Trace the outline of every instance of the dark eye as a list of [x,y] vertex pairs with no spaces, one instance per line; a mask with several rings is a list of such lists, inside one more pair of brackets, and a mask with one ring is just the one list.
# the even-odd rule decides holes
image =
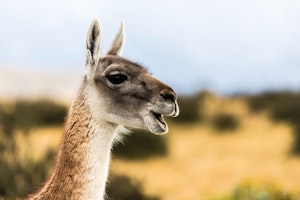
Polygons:
[[109,74],[107,77],[108,80],[113,84],[120,84],[127,80],[127,76],[123,74]]

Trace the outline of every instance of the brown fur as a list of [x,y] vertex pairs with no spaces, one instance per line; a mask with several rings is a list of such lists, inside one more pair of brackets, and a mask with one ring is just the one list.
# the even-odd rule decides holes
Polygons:
[[86,98],[83,92],[84,90],[84,86],[82,86],[79,93],[70,109],[64,132],[63,139],[58,157],[58,161],[53,175],[47,183],[42,191],[36,196],[32,196],[31,200],[48,199],[48,200],[55,199],[59,200],[66,199],[78,199],[82,194],[82,188],[84,188],[88,180],[83,175],[87,173],[90,169],[85,165],[87,157],[87,152],[89,143],[96,131],[92,129],[91,122],[92,118],[88,107],[86,103]]
[[[87,39],[87,53],[86,72],[81,87],[70,108],[67,119],[62,142],[54,172],[42,190],[35,195],[30,196],[30,200],[58,200],[69,199],[73,200],[84,199],[103,199],[110,158],[110,151],[113,143],[118,137],[118,131],[120,127],[125,126],[146,129],[156,134],[165,134],[168,130],[167,125],[163,119],[163,115],[175,117],[179,114],[177,102],[177,96],[172,88],[151,76],[146,69],[140,65],[119,56],[123,43],[123,24],[107,55],[99,57],[100,41],[100,26],[97,20],[94,20],[89,29]],[[116,83],[109,78],[116,75],[126,77],[123,81]]]

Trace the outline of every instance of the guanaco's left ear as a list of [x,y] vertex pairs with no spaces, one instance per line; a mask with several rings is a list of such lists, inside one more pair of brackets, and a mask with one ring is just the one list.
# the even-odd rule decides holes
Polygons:
[[94,19],[91,24],[88,30],[86,41],[87,54],[86,57],[86,65],[92,67],[96,64],[97,64],[96,62],[99,56],[99,54],[101,43],[101,32],[100,25],[97,19]]
[[113,42],[107,54],[110,55],[120,55],[124,44],[124,34],[125,36],[124,31],[124,23],[122,20],[121,25],[121,26],[118,33]]

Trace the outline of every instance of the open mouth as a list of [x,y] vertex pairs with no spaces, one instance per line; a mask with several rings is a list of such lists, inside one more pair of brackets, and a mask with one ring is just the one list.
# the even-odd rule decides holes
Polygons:
[[168,131],[168,126],[165,120],[164,119],[164,115],[167,116],[174,117],[178,116],[179,112],[177,102],[175,102],[174,105],[167,104],[163,107],[159,109],[154,107],[154,108],[147,111],[146,115],[144,115],[144,121],[147,129],[151,132],[158,135],[166,134]]
[[154,113],[153,111],[153,114],[157,121],[158,121],[163,124],[165,124],[165,122],[163,118],[163,115],[158,113]]
[[154,131],[154,132],[158,133],[162,133],[167,131],[167,126],[166,122],[165,122],[162,114],[158,113],[156,113],[152,111],[151,113],[153,117],[153,119],[154,121],[152,122],[157,122],[152,124],[153,125],[152,127]]

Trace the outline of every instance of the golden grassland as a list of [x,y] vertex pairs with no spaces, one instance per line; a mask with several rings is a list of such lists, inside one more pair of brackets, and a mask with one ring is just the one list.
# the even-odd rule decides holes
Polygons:
[[[183,126],[172,124],[171,129],[169,134],[162,137],[168,137],[169,145],[169,153],[167,157],[154,158],[140,161],[131,161],[112,158],[111,171],[117,174],[124,174],[143,183],[144,190],[147,194],[158,195],[164,200],[172,200],[176,199],[180,200],[207,199],[214,196],[225,194],[232,190],[235,186],[245,180],[253,180],[266,181],[278,184],[282,188],[288,191],[299,192],[300,178],[300,159],[298,158],[289,156],[288,153],[292,139],[291,128],[285,124],[276,124],[272,123],[263,116],[257,116],[252,118],[248,118],[246,123],[233,133],[216,134],[215,130],[206,125],[197,125]],[[62,129],[59,127],[53,127],[34,130],[26,139],[23,135],[18,135],[18,141],[22,142],[26,141],[27,144],[22,146],[21,152],[29,152],[30,156],[35,159],[41,158],[48,148],[58,148]]]
[[[169,154],[165,157],[159,157],[143,160],[138,160],[132,161],[119,159],[113,156],[111,164],[111,173],[126,175],[142,183],[145,194],[160,196],[164,200],[197,200],[202,199],[206,200],[216,196],[225,195],[231,191],[239,184],[247,180],[252,180],[264,182],[271,182],[277,185],[284,190],[295,193],[300,193],[300,158],[291,156],[289,153],[292,141],[292,128],[288,124],[271,122],[265,114],[251,114],[245,107],[242,101],[236,100],[226,101],[228,100],[219,101],[210,99],[214,106],[206,106],[207,117],[214,112],[230,112],[239,117],[240,121],[240,125],[238,129],[220,134],[208,123],[203,123],[187,125],[170,123],[170,132],[166,135],[160,137],[167,137],[169,145]],[[62,131],[62,127],[51,127],[33,130],[31,134],[25,136],[18,134],[17,138],[21,147],[20,152],[30,152],[22,156],[37,159],[42,158],[48,147],[58,149]],[[228,111],[228,106],[232,107]]]
[[130,162],[115,159],[112,163],[112,172],[126,174],[144,182],[145,190],[148,194],[157,194],[165,200],[179,199],[178,200],[208,199],[214,196],[227,193],[240,183],[246,180],[254,180],[271,182],[280,185],[281,188],[288,191],[299,192],[300,178],[300,159],[287,156],[291,141],[291,130],[286,124],[273,124],[262,118],[256,118],[249,121],[248,125],[241,128],[232,134],[217,134],[210,128],[202,125],[188,127],[186,126],[173,126],[170,134],[168,135],[170,143],[170,153],[168,157],[164,158],[160,158],[144,161]]

